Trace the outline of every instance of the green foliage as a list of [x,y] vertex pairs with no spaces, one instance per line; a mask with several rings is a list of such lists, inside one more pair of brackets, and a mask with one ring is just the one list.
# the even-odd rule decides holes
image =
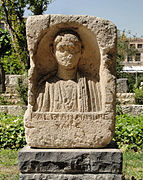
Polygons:
[[138,73],[137,76],[137,80],[136,87],[139,88],[141,83],[142,81],[143,83],[143,74],[142,73]]
[[19,58],[17,53],[9,52],[2,58],[1,57],[1,62],[2,62],[5,73],[6,74],[20,74],[20,75],[24,73],[25,69],[25,68],[21,62]]
[[23,117],[21,116],[13,116],[6,114],[0,114],[0,148],[6,148],[17,149],[21,148],[26,144],[25,141],[24,130],[23,121]]
[[136,104],[141,104],[142,106],[143,102],[143,89],[141,89],[135,88],[137,89],[134,89],[135,96],[135,100]]
[[[20,69],[23,71],[28,70],[30,66],[29,55],[27,47],[26,32],[25,23],[26,21],[24,17],[24,12],[26,7],[32,11],[34,15],[38,15],[43,14],[43,12],[47,10],[47,8],[48,4],[52,2],[52,0],[4,0],[0,1],[0,19],[2,19],[7,25],[11,38],[11,42],[9,43],[11,46],[10,53],[5,55],[7,56],[5,57],[4,58],[5,68],[8,74],[8,70],[6,68],[7,64],[14,69],[11,70],[12,74],[16,73],[17,74],[22,74],[22,73]],[[9,54],[11,56],[10,60],[8,58]],[[18,69],[21,72],[17,73]],[[12,62],[8,62],[11,60],[12,60]],[[13,65],[16,64],[16,66]]]
[[136,82],[136,75],[134,74],[128,73],[124,73],[122,72],[123,66],[123,61],[129,56],[135,56],[135,54],[139,51],[134,47],[136,46],[131,46],[129,45],[130,39],[129,40],[128,36],[130,33],[126,34],[124,30],[122,34],[119,30],[118,33],[117,46],[117,50],[116,67],[116,72],[117,72],[116,74],[117,78],[127,78],[128,80],[128,92],[133,92],[135,84],[137,83],[137,88],[142,80],[143,82],[143,78],[142,74],[138,74],[138,82]]
[[136,54],[137,52],[137,51],[134,46],[129,46],[129,39],[125,33],[125,31],[122,32],[122,33],[118,30],[117,46],[117,51],[116,66],[116,72],[117,72],[116,74],[117,78],[122,78],[122,71],[121,73],[123,66],[123,64],[122,64],[124,60],[125,60],[127,56],[132,56]]
[[[3,93],[5,90],[5,85],[4,83],[5,73],[3,65],[2,59],[7,52],[11,49],[10,41],[10,37],[8,32],[0,28],[0,69],[2,77],[1,81],[2,85]],[[0,9],[1,11],[1,7]]]
[[0,96],[0,105],[8,105],[9,104],[6,98],[7,97]]
[[117,57],[118,57],[122,60],[124,60],[126,57],[128,53],[127,50],[128,52],[129,45],[129,41],[126,36],[124,31],[121,35],[121,33],[119,30],[118,32],[117,47]]
[[0,28],[0,58],[4,56],[6,52],[7,52],[11,49],[10,40],[10,36],[8,32],[7,31]]
[[126,114],[122,115],[117,115],[116,118],[116,126],[114,140],[115,140],[121,149],[127,150],[131,149],[135,151],[137,151],[143,149],[143,115],[137,116],[133,116]]
[[133,93],[134,92],[134,88],[138,88],[140,86],[140,82],[142,82],[143,81],[143,77],[142,73],[138,73],[137,78],[137,83],[136,80],[136,75],[133,73],[122,73],[122,78],[127,78],[128,80],[128,92],[129,92]]
[[127,78],[128,80],[128,92],[133,93],[133,90],[136,83],[136,78],[135,74],[131,73],[123,73],[122,76],[123,78]]
[[14,52],[12,49],[12,47],[9,33],[7,31],[0,29],[0,54],[1,58],[0,59],[0,64],[1,62],[3,69],[4,67],[5,74],[22,74],[24,73],[24,69],[25,69],[19,58],[19,57],[18,53]]
[[23,74],[25,69],[24,65],[23,64],[20,60],[19,58],[19,54],[15,52],[13,48],[12,49],[13,45],[11,43],[10,36],[8,32],[9,31],[6,31],[2,29],[0,29],[0,53],[1,59],[0,57],[0,62],[5,72],[5,74]]
[[117,102],[116,105],[116,115],[120,115],[123,114],[121,104],[120,106],[120,102]]
[[31,10],[34,15],[38,15],[43,14],[43,12],[47,10],[48,3],[49,4],[53,1],[51,0],[27,0],[26,3],[27,1],[28,9]]
[[24,9],[26,6],[26,2],[23,0],[3,0],[0,5],[1,5],[3,13],[2,14],[2,19],[4,20],[8,27],[9,33],[11,37],[11,50],[9,51],[13,52],[9,54],[11,54],[14,53],[17,58],[18,55],[19,61],[23,64],[23,68],[24,66],[26,70],[27,69],[29,64],[29,57],[27,48],[26,33],[25,24],[24,13]]
[[18,77],[18,82],[17,89],[16,87],[19,96],[22,102],[26,105],[28,104],[28,83],[24,81],[22,77],[20,77],[19,79]]

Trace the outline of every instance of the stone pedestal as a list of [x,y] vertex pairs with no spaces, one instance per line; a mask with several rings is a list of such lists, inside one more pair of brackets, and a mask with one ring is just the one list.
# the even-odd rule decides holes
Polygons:
[[122,152],[118,149],[102,148],[104,149],[42,149],[30,148],[29,146],[25,146],[22,150],[19,151],[18,162],[19,168],[21,173],[20,176],[20,180],[76,180],[99,180],[97,179],[106,180],[122,180]]

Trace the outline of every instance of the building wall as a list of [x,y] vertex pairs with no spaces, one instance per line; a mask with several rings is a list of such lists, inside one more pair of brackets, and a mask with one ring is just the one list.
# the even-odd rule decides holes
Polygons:
[[[136,39],[132,39],[130,42],[130,46],[134,46],[138,51],[135,56],[131,57],[128,57],[126,58],[124,63],[125,65],[129,64],[132,65],[130,64],[136,65],[140,65],[138,64],[143,65],[143,39],[141,38],[134,38]],[[140,54],[140,58],[139,56]]]
[[123,72],[134,73],[143,73],[143,38],[133,38],[135,39],[131,39],[130,42],[130,46],[134,46],[137,50],[137,51],[136,55],[135,55],[131,57],[127,57],[123,63],[124,67],[123,68]]

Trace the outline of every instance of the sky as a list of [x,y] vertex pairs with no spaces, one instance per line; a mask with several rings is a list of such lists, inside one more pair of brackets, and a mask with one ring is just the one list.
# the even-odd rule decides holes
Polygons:
[[[131,36],[135,35],[133,36],[139,37],[143,36],[143,0],[53,0],[55,1],[50,4],[49,4],[48,8],[45,14],[56,14],[77,15],[89,15],[103,18],[111,21],[116,25],[118,29],[122,31],[124,30],[128,34],[129,30],[131,32]],[[26,12],[26,17],[28,14],[28,12]]]

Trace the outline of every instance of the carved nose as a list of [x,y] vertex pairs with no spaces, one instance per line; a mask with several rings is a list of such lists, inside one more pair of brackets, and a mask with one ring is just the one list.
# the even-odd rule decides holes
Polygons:
[[65,51],[65,52],[66,57],[69,53],[68,51]]

